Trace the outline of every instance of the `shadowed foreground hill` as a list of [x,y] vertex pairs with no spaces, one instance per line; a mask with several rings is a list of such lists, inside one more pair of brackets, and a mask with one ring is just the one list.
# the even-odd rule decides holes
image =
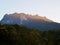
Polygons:
[[60,45],[60,30],[58,29],[59,30],[55,30],[51,31],[53,30],[47,31],[41,31],[34,29],[30,29],[24,26],[14,25],[0,25],[0,45]]

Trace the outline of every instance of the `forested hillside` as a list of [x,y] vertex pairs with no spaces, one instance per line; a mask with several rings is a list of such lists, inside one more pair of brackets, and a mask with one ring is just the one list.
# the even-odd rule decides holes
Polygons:
[[35,29],[30,29],[24,26],[14,25],[0,25],[0,45],[60,45],[60,30],[59,29],[55,30],[52,30],[42,31]]

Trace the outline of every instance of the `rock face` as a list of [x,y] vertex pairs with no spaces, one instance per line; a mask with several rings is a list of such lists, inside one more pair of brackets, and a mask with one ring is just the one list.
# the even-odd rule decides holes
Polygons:
[[12,14],[5,14],[5,15],[1,21],[1,24],[10,24],[14,25],[15,24],[27,26],[27,27],[32,28],[38,29],[41,30],[39,29],[44,30],[49,30],[56,29],[60,29],[60,24],[56,23],[49,19],[45,17],[42,17],[37,15],[33,16],[28,14],[21,13],[17,14],[19,13],[14,13]]

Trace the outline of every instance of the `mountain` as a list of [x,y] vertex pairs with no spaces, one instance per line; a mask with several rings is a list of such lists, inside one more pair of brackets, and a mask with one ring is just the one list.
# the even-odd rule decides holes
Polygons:
[[54,30],[59,29],[60,29],[60,24],[53,21],[45,17],[43,17],[36,15],[33,16],[29,14],[21,13],[14,13],[12,14],[5,14],[2,20],[0,21],[2,25],[5,24],[9,24],[14,25],[15,24],[22,25],[26,26],[30,28],[38,29],[41,30],[39,29],[44,30],[49,30],[56,29]]

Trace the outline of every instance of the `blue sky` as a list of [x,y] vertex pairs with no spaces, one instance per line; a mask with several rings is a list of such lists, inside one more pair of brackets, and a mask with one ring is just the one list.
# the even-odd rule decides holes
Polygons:
[[45,16],[50,19],[56,22],[59,22],[60,24],[60,0],[0,0],[0,20],[4,15],[4,14],[8,13],[12,13],[16,12],[21,13],[21,12],[31,14],[39,14],[41,16]]

